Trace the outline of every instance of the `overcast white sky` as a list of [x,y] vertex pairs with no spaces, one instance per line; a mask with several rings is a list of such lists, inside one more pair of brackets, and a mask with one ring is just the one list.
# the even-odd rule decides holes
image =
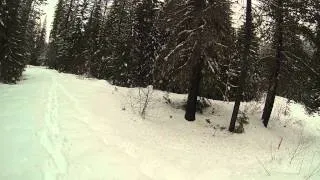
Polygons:
[[[45,16],[47,16],[47,39],[48,41],[49,37],[53,20],[54,16],[54,13],[56,5],[58,2],[58,0],[48,0],[48,3],[43,8],[44,13],[46,13],[43,17],[42,19],[44,19]],[[236,26],[237,26],[240,24],[241,24],[239,20],[241,16],[244,12],[243,6],[244,8],[245,4],[245,0],[231,0],[234,2],[239,2],[235,4],[233,8],[234,13],[235,12],[233,19],[234,19],[234,23],[237,24]],[[253,0],[254,3],[257,0]]]
[[50,33],[51,29],[51,26],[53,21],[55,8],[57,3],[58,3],[58,0],[48,0],[47,5],[46,4],[43,8],[43,10],[45,14],[42,19],[44,19],[45,16],[47,16],[47,41],[49,38]]

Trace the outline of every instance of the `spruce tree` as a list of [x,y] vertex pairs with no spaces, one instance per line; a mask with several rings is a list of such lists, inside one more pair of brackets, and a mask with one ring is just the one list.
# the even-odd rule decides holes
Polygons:
[[58,59],[57,57],[61,52],[63,44],[63,29],[67,20],[67,19],[64,18],[66,5],[65,0],[59,0],[57,5],[56,7],[54,19],[52,26],[52,29],[50,33],[49,46],[49,47],[47,55],[47,64],[49,68],[58,69],[59,65]]
[[155,85],[161,89],[181,93],[189,93],[186,117],[187,120],[195,120],[195,112],[198,96],[202,96],[214,98],[216,94],[220,93],[214,85],[217,81],[224,85],[222,74],[232,67],[224,64],[232,64],[234,54],[232,50],[235,45],[234,40],[234,31],[231,25],[231,13],[229,1],[182,1],[168,1],[164,8],[164,12],[160,14],[161,18],[159,24],[164,24],[164,28],[160,28],[161,34],[164,34],[161,40],[164,40],[160,53],[156,61],[155,78]]
[[134,15],[133,34],[132,60],[131,65],[133,68],[130,69],[129,77],[132,81],[132,85],[142,87],[152,84],[153,78],[153,72],[157,50],[159,49],[158,36],[158,31],[156,25],[157,14],[157,10],[159,2],[156,0],[142,0],[137,2]]
[[46,18],[44,21],[41,28],[40,24],[35,28],[34,33],[34,45],[31,51],[31,55],[30,64],[33,65],[37,65],[35,66],[41,65],[44,63],[40,61],[40,56],[45,52],[46,46]]
[[191,74],[190,79],[190,85],[187,103],[185,117],[185,119],[189,121],[194,121],[195,119],[196,107],[197,102],[197,98],[199,94],[200,83],[201,79],[201,74],[204,63],[204,58],[203,60],[204,53],[203,55],[201,51],[203,42],[202,38],[201,29],[205,22],[201,20],[201,13],[205,8],[205,1],[200,0],[200,1],[193,0],[189,0],[187,4],[190,9],[190,11],[186,13],[186,16],[191,19],[191,24],[189,24],[193,27],[187,30],[194,31],[188,36],[193,36],[194,40],[191,51],[191,55],[190,60],[193,65]]
[[214,82],[219,82],[223,84],[222,72],[232,68],[224,64],[232,64],[234,54],[231,50],[234,46],[234,32],[231,26],[231,13],[229,1],[182,1],[169,1],[165,2],[163,12],[160,13],[160,27],[162,48],[156,61],[154,77],[156,87],[165,90],[181,93],[189,93],[187,105],[186,119],[191,121],[195,120],[195,113],[197,100],[200,95],[213,98],[218,93],[214,89]]
[[[204,41],[203,45],[205,46],[204,51],[206,56],[205,65],[202,73],[201,84],[199,94],[204,97],[221,100],[226,99],[231,95],[230,90],[231,85],[237,77],[233,75],[238,71],[233,70],[239,65],[234,61],[236,53],[235,40],[235,32],[232,27],[230,2],[225,0],[222,1],[208,1],[206,4],[206,10],[203,11],[201,15],[203,19],[207,22],[205,28],[203,36],[207,37]],[[162,46],[162,48],[156,61],[155,71],[154,75],[155,87],[160,89],[177,93],[188,93],[189,85],[189,75],[192,66],[188,60],[190,56],[189,52],[191,44],[186,42],[182,48],[179,44],[184,41],[188,34],[185,26],[188,22],[180,23],[185,17],[186,1],[182,0],[178,1],[169,1],[164,4],[163,12],[160,13],[160,19],[159,23],[161,35],[159,41]],[[178,46],[179,46],[176,51],[172,51]]]
[[235,131],[235,126],[241,102],[244,98],[243,99],[244,92],[247,82],[246,83],[248,67],[250,66],[249,62],[251,46],[253,39],[253,30],[252,9],[252,4],[251,0],[247,0],[246,15],[245,31],[244,46],[242,57],[241,70],[240,80],[239,80],[235,103],[229,128],[230,133]]
[[88,73],[93,76],[96,77],[100,78],[99,67],[101,66],[102,52],[104,48],[103,46],[102,31],[102,25],[103,21],[102,12],[102,0],[95,0],[94,4],[91,10],[88,22],[86,26],[85,37],[86,41],[87,39],[86,58],[87,60],[86,65],[88,69]]
[[280,74],[281,62],[282,64],[284,60],[284,56],[283,51],[284,51],[283,38],[283,31],[284,13],[283,9],[284,7],[283,0],[275,0],[274,2],[273,0],[271,6],[274,11],[273,16],[275,20],[275,30],[274,41],[276,49],[275,66],[270,79],[268,91],[262,117],[263,123],[265,127],[267,127],[269,122],[270,118],[273,108],[277,91],[279,78]]
[[[263,2],[265,8],[263,9],[271,20],[266,23],[268,27],[265,28],[269,35],[273,32],[274,36],[269,36],[268,39],[272,39],[272,43],[277,55],[273,59],[274,63],[269,63],[266,67],[273,71],[271,75],[265,109],[263,114],[264,124],[266,127],[272,111],[272,105],[274,100],[273,96],[279,95],[288,99],[305,104],[307,109],[311,111],[315,111],[319,110],[319,78],[319,74],[317,71],[318,63],[313,63],[313,57],[317,44],[314,40],[316,29],[310,27],[316,27],[316,21],[313,17],[317,17],[316,7],[314,1],[303,1],[281,0],[283,1]],[[282,3],[281,7],[277,6],[277,3]],[[307,44],[311,44],[311,50],[307,46]],[[278,71],[277,78],[275,78],[276,71]],[[282,33],[278,33],[280,29]]]
[[131,55],[132,43],[132,34],[133,22],[132,18],[134,7],[133,1],[129,0],[114,0],[109,13],[106,21],[104,33],[106,36],[108,43],[105,48],[108,50],[104,54],[102,59],[103,73],[102,78],[112,80],[113,84],[124,86],[128,86],[132,83],[129,77],[132,59]]
[[297,27],[300,34],[306,39],[307,43],[311,44],[312,49],[310,54],[310,58],[301,58],[297,61],[303,71],[303,72],[299,74],[304,74],[304,80],[302,80],[301,86],[302,87],[298,88],[303,90],[303,92],[296,101],[303,103],[306,107],[309,112],[320,112],[320,4],[318,1],[308,0],[302,0],[294,3],[294,7],[296,18],[300,20]]
[[1,50],[0,51],[0,81],[7,83],[15,83],[21,76],[25,66],[24,57],[23,59],[24,53],[24,48],[23,43],[25,43],[24,38],[24,30],[22,22],[22,18],[20,18],[22,11],[23,5],[22,1],[16,0],[18,1],[10,1],[2,2],[2,8],[3,10],[1,15],[2,17],[2,37],[0,43]]

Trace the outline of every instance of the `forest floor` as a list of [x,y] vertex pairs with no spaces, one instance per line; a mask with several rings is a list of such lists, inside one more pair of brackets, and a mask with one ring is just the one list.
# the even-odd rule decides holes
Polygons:
[[302,106],[295,103],[288,103],[285,99],[277,97],[269,128],[264,128],[260,120],[261,112],[263,106],[262,102],[250,102],[243,105],[242,110],[247,112],[249,124],[244,126],[245,132],[241,134],[231,134],[227,130],[233,106],[232,102],[210,101],[211,105],[201,113],[197,114],[197,121],[193,122],[184,121],[184,112],[182,105],[187,96],[153,90],[149,88],[149,99],[144,118],[139,114],[145,102],[144,99],[147,89],[136,89],[122,88],[113,86],[105,81],[83,78],[79,76],[60,73],[40,67],[29,66],[24,73],[23,80],[16,85],[8,85],[0,84],[0,179],[7,180],[149,180],[210,180],[214,179],[231,180],[300,179],[320,179],[320,115],[311,116],[306,114]]

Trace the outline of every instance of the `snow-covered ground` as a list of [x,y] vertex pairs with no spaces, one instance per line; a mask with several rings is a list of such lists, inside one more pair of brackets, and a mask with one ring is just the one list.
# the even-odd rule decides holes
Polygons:
[[[188,122],[184,120],[184,111],[179,107],[187,96],[156,91],[152,91],[144,119],[139,114],[140,105],[144,103],[143,99],[144,95],[139,96],[139,90],[116,87],[109,84],[105,81],[90,79],[85,79],[74,75],[64,74],[42,68],[28,67],[24,75],[24,80],[16,85],[0,85],[0,180],[148,180],[152,179],[161,180],[184,180],[241,179],[246,180],[255,179],[259,180],[270,179],[320,179],[320,117],[305,115],[302,105],[291,103],[287,106],[286,99],[278,98],[269,129],[264,129],[260,120],[262,103],[253,102],[243,105],[249,116],[249,124],[245,126],[245,134],[230,134],[225,128],[229,123],[233,103],[211,101],[212,105],[201,114],[197,114],[197,122]],[[167,104],[164,96],[172,102]]]

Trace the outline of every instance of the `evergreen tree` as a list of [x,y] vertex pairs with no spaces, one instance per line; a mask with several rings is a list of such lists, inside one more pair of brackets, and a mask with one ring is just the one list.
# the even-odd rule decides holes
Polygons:
[[101,27],[103,22],[102,11],[102,0],[96,0],[93,7],[92,7],[89,19],[86,28],[85,35],[87,42],[86,58],[87,60],[86,65],[88,69],[88,73],[89,73],[95,77],[100,77],[99,74],[99,67],[101,66],[100,62],[102,58],[102,52],[104,47],[102,41],[102,27]]
[[91,41],[93,42],[87,47],[91,48],[87,51],[92,55],[88,55],[89,71],[91,75],[97,78],[110,80],[112,68],[112,62],[110,57],[111,55],[111,51],[110,49],[111,45],[110,38],[112,30],[109,28],[110,18],[110,12],[114,8],[108,4],[108,1],[96,1],[91,12],[87,27],[86,33],[90,42]]
[[283,38],[283,33],[284,13],[283,9],[284,7],[283,0],[276,0],[271,2],[271,7],[274,11],[273,16],[275,20],[275,33],[274,37],[276,50],[276,54],[275,61],[276,59],[275,67],[272,74],[270,79],[268,91],[264,109],[263,112],[262,118],[264,126],[267,127],[272,112],[275,99],[277,91],[280,72],[281,64],[284,60],[284,56],[283,51],[284,51]]
[[155,63],[156,53],[159,48],[158,37],[158,31],[156,25],[157,14],[157,10],[159,2],[156,0],[142,0],[137,3],[137,7],[135,8],[133,30],[133,40],[132,55],[132,59],[131,66],[134,67],[130,69],[130,78],[132,82],[132,85],[137,86],[143,87],[152,84],[153,78],[153,71]]
[[79,10],[79,7],[77,3],[77,0],[69,0],[71,1],[66,1],[64,17],[66,18],[63,23],[62,25],[61,34],[60,36],[62,41],[61,41],[59,53],[57,55],[58,69],[60,72],[75,73],[76,73],[80,64],[75,64],[74,61],[74,57],[78,55],[76,51],[75,50],[75,46],[78,42],[81,37],[81,32],[79,18],[78,20],[77,14]]
[[175,48],[177,44],[176,39],[176,35],[180,29],[177,25],[180,20],[183,19],[183,13],[179,13],[184,6],[185,8],[186,0],[178,0],[174,1],[166,0],[160,12],[158,21],[157,25],[160,32],[159,42],[162,47],[159,52],[159,56],[156,58],[155,67],[153,75],[154,79],[154,86],[159,89],[172,92],[179,93],[186,93],[188,85],[184,84],[185,80],[178,76],[181,74],[185,74],[184,71],[185,58],[183,54],[175,53],[168,57],[167,55]]
[[47,64],[49,68],[58,69],[58,61],[57,57],[61,52],[63,44],[63,29],[65,25],[67,20],[64,18],[66,5],[65,0],[59,0],[57,5],[56,7],[54,19],[52,26],[52,29],[50,35],[49,43],[49,47],[47,55]]
[[190,85],[187,104],[186,109],[185,119],[189,121],[194,121],[195,119],[196,107],[197,102],[197,98],[199,94],[199,90],[201,78],[201,72],[203,68],[204,61],[203,56],[204,56],[203,52],[201,52],[203,41],[201,35],[202,37],[201,30],[201,26],[205,25],[205,23],[201,18],[201,13],[205,8],[205,1],[199,0],[201,1],[192,0],[188,0],[187,4],[190,9],[188,10],[191,10],[186,13],[187,18],[190,18],[191,22],[190,21],[191,28],[187,30],[195,31],[188,36],[193,36],[194,40],[191,51],[191,55],[190,60],[193,65],[191,74],[190,79]]
[[[263,73],[262,74],[263,69],[263,65],[261,64],[259,51],[260,47],[259,42],[260,41],[258,35],[257,37],[256,28],[257,23],[253,18],[252,27],[253,25],[252,34],[250,48],[248,59],[247,76],[246,80],[243,91],[242,100],[243,101],[259,100],[261,97],[263,92],[263,88],[262,84],[264,80]],[[236,44],[237,54],[236,58],[239,59],[239,67],[241,67],[241,59],[242,59],[245,52],[246,35],[245,27],[243,24],[238,31]],[[252,16],[256,16],[253,13]]]
[[239,68],[240,66],[236,43],[236,34],[234,29],[232,26],[232,22],[231,18],[232,14],[231,7],[231,2],[227,0],[219,1],[211,0],[213,1],[209,1],[210,9],[206,14],[207,19],[210,29],[209,33],[212,34],[208,41],[209,45],[208,49],[206,51],[206,55],[208,56],[206,69],[204,72],[203,80],[202,84],[204,85],[201,91],[202,96],[214,99],[229,101],[234,99],[235,89],[238,80]]
[[4,34],[0,42],[1,43],[0,48],[1,46],[0,57],[0,81],[7,83],[14,83],[18,80],[21,75],[25,65],[23,61],[21,47],[16,46],[21,42],[18,41],[22,39],[21,32],[17,30],[22,26],[20,21],[19,14],[19,10],[21,1],[4,1],[1,5],[3,9],[2,14],[3,34]]
[[[232,13],[230,7],[230,1],[223,1],[208,1],[206,4],[206,9],[201,12],[202,18],[207,22],[205,27],[204,36],[208,37],[203,42],[206,47],[204,52],[207,57],[205,61],[205,65],[202,74],[200,90],[199,92],[201,96],[219,100],[228,99],[231,93],[229,93],[231,85],[236,78],[234,70],[234,67],[239,65],[234,61],[236,53],[235,40],[235,32],[232,27],[231,18]],[[161,36],[160,40],[162,48],[156,61],[154,77],[155,81],[155,87],[160,89],[177,93],[187,93],[189,88],[189,74],[191,70],[191,64],[188,60],[190,56],[189,51],[192,45],[188,43],[182,43],[188,34],[185,25],[189,22],[179,23],[186,17],[185,13],[186,7],[186,1],[182,0],[178,1],[169,1],[164,4],[163,12],[160,15],[160,23],[159,21]],[[178,46],[177,51],[172,51]],[[184,44],[184,47],[179,46]]]
[[295,89],[303,90],[300,96],[296,96],[295,100],[304,104],[309,112],[313,112],[317,111],[320,112],[320,4],[318,1],[306,0],[302,0],[294,3],[293,10],[295,10],[294,14],[300,23],[296,23],[299,33],[304,36],[307,42],[311,44],[312,50],[309,54],[309,58],[300,58],[297,62],[300,66],[301,71],[299,71],[300,77],[302,74],[304,79],[300,81],[301,86]]
[[1,23],[1,31],[0,48],[1,46],[0,55],[0,81],[7,83],[15,83],[20,77],[24,69],[25,65],[29,60],[30,55],[29,46],[27,42],[28,38],[34,34],[30,34],[31,30],[35,26],[30,26],[31,18],[33,14],[37,11],[35,8],[45,2],[44,0],[21,0],[11,1],[1,0]]
[[132,83],[129,77],[130,70],[128,69],[133,67],[131,65],[132,59],[131,55],[132,43],[133,39],[132,36],[133,22],[132,18],[134,7],[133,1],[129,0],[114,0],[109,13],[106,21],[104,33],[106,36],[108,43],[105,48],[107,49],[104,53],[102,60],[101,66],[103,74],[101,77],[105,79],[111,79],[115,85],[128,86]]
[[[6,9],[5,6],[5,0],[0,0],[0,46],[1,44],[0,49],[0,54],[2,58],[2,53],[4,53],[3,50],[4,52],[4,47],[2,46],[6,40],[7,39],[6,32],[6,26],[4,22],[5,22],[6,15],[5,10]],[[0,59],[0,78],[1,76],[1,62],[2,62]]]
[[86,22],[88,17],[86,13],[88,9],[89,1],[87,0],[83,0],[81,1],[76,1],[73,10],[71,10],[71,16],[70,14],[71,21],[68,33],[68,36],[66,40],[67,50],[68,58],[62,59],[63,64],[65,64],[65,68],[64,71],[69,72],[76,74],[83,74],[87,72],[86,65],[86,59],[84,58],[85,52],[86,47],[85,46],[87,39],[86,40],[84,36],[85,22]]
[[230,124],[229,129],[230,133],[235,131],[235,126],[238,114],[240,108],[241,100],[243,100],[244,90],[246,86],[247,82],[246,83],[248,67],[250,66],[249,62],[251,46],[253,39],[253,32],[252,11],[252,4],[251,0],[247,0],[246,16],[245,31],[244,46],[241,67],[241,73],[236,96],[236,99],[234,107]]
[[[312,63],[313,59],[314,51],[310,51],[306,48],[306,44],[312,44],[312,48],[316,49],[317,46],[314,39],[317,30],[311,27],[316,27],[316,21],[313,17],[317,17],[317,12],[313,2],[308,0],[302,1],[283,0],[280,2],[263,2],[265,8],[264,10],[273,21],[267,21],[267,27],[264,27],[265,31],[269,32],[273,32],[274,36],[267,39],[272,39],[273,46],[277,52],[275,58],[270,58],[274,60],[274,63],[269,63],[266,67],[272,70],[278,70],[278,76],[275,78],[276,71],[273,71],[272,78],[270,82],[269,91],[263,116],[265,127],[269,121],[264,119],[269,119],[272,111],[272,106],[274,99],[272,94],[281,96],[305,104],[307,109],[311,111],[315,111],[319,110],[319,77],[319,71],[316,70],[320,63]],[[282,3],[283,7],[278,7],[276,3]],[[271,50],[269,54],[274,53]],[[278,33],[280,29],[282,33]],[[274,84],[276,80],[278,83]],[[266,33],[270,35],[272,33]]]
[[39,27],[39,26],[36,28],[34,33],[36,37],[35,36],[34,45],[31,54],[31,59],[30,64],[33,65],[40,65],[44,63],[42,61],[41,63],[40,56],[45,52],[46,48],[46,20],[45,18],[43,25],[42,23],[42,27]]
[[53,24],[53,28],[51,33],[49,49],[48,56],[48,62],[49,66],[63,72],[68,72],[78,74],[82,74],[87,72],[86,63],[86,58],[82,57],[85,55],[85,46],[86,42],[84,33],[85,27],[85,23],[88,17],[89,4],[90,0],[68,0],[66,1],[60,0],[57,6],[55,14],[55,18]]
[[165,28],[161,28],[161,32],[165,32],[163,47],[158,58],[157,57],[155,76],[156,87],[166,90],[182,93],[189,92],[186,119],[189,120],[195,120],[195,114],[197,97],[202,94],[208,97],[213,97],[212,88],[211,84],[216,81],[222,82],[221,78],[222,73],[215,72],[215,68],[219,69],[226,64],[231,64],[234,53],[230,53],[231,48],[234,44],[234,33],[231,24],[231,18],[230,1],[168,1],[163,11],[167,12],[160,24],[166,24]]

